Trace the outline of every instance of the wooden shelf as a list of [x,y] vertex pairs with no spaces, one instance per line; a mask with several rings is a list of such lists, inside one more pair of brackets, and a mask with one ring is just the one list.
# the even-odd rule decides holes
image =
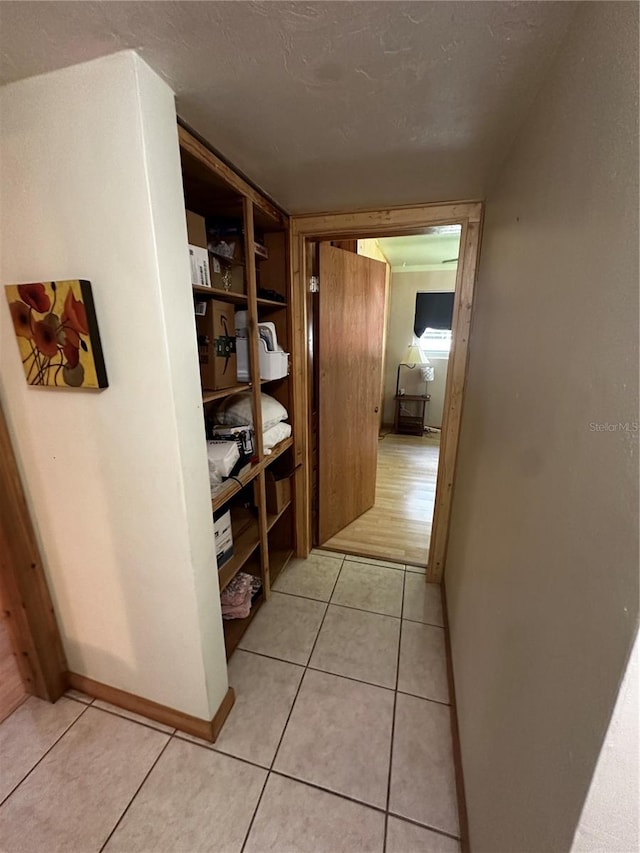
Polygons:
[[233,394],[251,390],[252,384],[248,383],[231,386],[225,389],[211,390],[203,389],[202,394],[203,404],[211,402],[215,400],[222,399]]
[[266,456],[263,461],[264,463],[264,467],[268,466],[284,452],[288,449],[293,446],[293,436],[290,437],[282,441],[273,447],[270,455]]
[[281,442],[272,449],[271,455],[264,457],[262,461],[253,464],[235,479],[229,479],[226,483],[225,488],[212,497],[212,510],[215,512],[220,509],[245,486],[259,474],[263,470],[288,449],[293,446],[293,436],[290,437]]
[[267,531],[270,531],[272,528],[284,514],[291,505],[291,500],[289,500],[279,513],[275,514],[267,514]]
[[211,288],[198,285],[192,285],[193,294],[200,298],[204,297],[217,299],[234,304],[247,304],[247,295],[243,293],[239,293],[232,291],[228,291],[218,288]]
[[278,302],[278,301],[260,298],[256,298],[256,302],[259,308],[280,309],[287,309],[288,306],[286,302]]
[[291,374],[287,374],[287,375],[273,379],[261,379],[260,382],[261,385],[266,385],[271,383],[280,382],[289,379],[290,375]]
[[230,266],[240,267],[244,267],[246,265],[244,260],[241,260],[227,257],[214,251],[209,249],[208,251],[210,255],[219,261],[224,263]]
[[223,507],[226,503],[259,474],[263,467],[262,463],[257,462],[251,465],[242,473],[237,476],[237,479],[229,479],[226,483],[225,488],[212,497],[211,501],[212,505],[212,510],[215,512]]
[[234,536],[233,548],[234,552],[233,556],[218,570],[220,590],[221,592],[239,572],[255,549],[259,545],[260,539],[259,526],[256,518],[250,524],[237,538]]
[[251,610],[248,616],[242,619],[223,620],[223,627],[225,643],[226,656],[228,660],[239,643],[255,615],[264,601],[264,593],[261,591],[252,604]]
[[293,555],[293,549],[289,548],[285,549],[269,549],[269,571],[271,584],[272,586],[280,573],[285,567]]

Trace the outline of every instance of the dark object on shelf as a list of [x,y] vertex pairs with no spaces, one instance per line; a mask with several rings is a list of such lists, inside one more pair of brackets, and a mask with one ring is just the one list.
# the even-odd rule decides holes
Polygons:
[[213,225],[207,221],[208,250],[217,256],[222,259],[232,262],[244,262],[244,236],[242,226],[238,225],[229,226]]
[[263,288],[259,288],[257,292],[258,298],[276,302],[284,304],[286,301],[284,297],[275,290]]
[[[399,433],[417,435],[422,435],[424,431],[424,421],[426,405],[430,399],[430,395],[395,395],[395,409],[394,432]],[[402,411],[403,403],[416,403],[416,413],[412,414]]]
[[251,602],[253,606],[255,600],[260,594],[262,590],[262,582],[260,578],[252,575],[251,578]]

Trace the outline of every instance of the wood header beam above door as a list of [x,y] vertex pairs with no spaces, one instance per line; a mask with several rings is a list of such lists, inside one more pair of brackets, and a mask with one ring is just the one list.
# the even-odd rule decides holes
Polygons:
[[296,458],[304,461],[297,517],[298,556],[305,556],[311,548],[311,440],[308,417],[311,382],[308,359],[303,355],[307,350],[308,315],[308,247],[314,242],[325,240],[346,240],[419,234],[434,226],[457,224],[462,226],[454,305],[453,341],[445,395],[446,402],[441,443],[441,464],[438,476],[435,509],[426,580],[437,582],[441,581],[445,565],[467,365],[470,326],[481,236],[484,207],[482,201],[470,200],[351,212],[308,214],[290,217],[291,248],[291,272],[293,287],[294,349],[300,356],[295,359],[296,407],[295,420],[298,425],[296,440]]

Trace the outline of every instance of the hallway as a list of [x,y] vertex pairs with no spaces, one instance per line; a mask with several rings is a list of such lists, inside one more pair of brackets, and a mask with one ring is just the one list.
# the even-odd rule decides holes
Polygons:
[[374,506],[321,546],[348,554],[364,555],[375,558],[426,567],[429,547],[434,504],[440,441],[439,434],[421,436],[399,435],[389,433],[380,440],[378,450],[376,501]]
[[270,601],[264,605],[230,662],[229,678],[238,698],[215,746],[73,692],[53,706],[32,697],[0,726],[0,748],[4,759],[0,795],[0,848],[33,853],[42,850],[123,853],[190,851],[332,853],[363,851],[459,853],[459,827],[440,588],[425,584],[423,573],[314,552],[308,561],[293,561],[280,577]]

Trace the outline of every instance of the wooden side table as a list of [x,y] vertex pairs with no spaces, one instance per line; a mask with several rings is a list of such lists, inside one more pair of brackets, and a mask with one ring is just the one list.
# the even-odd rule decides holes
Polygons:
[[[430,399],[430,395],[406,395],[395,395],[395,406],[394,429],[395,433],[403,434],[422,435],[424,431],[424,422],[426,406]],[[411,415],[406,414],[401,411],[403,403],[416,403],[415,407],[416,413]]]

